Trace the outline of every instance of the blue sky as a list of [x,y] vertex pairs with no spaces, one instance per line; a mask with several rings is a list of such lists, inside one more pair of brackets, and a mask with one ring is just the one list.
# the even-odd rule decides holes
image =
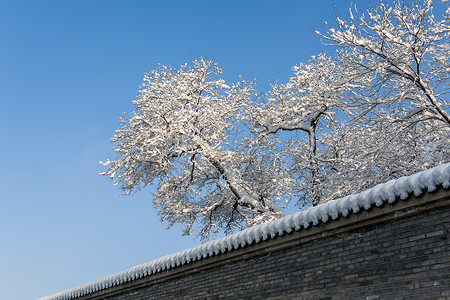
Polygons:
[[[34,299],[61,291],[198,244],[192,237],[182,237],[180,228],[165,229],[165,224],[159,222],[151,202],[150,190],[126,197],[104,177],[96,175],[104,170],[97,161],[114,157],[109,140],[118,126],[117,117],[119,113],[133,111],[132,103],[144,74],[159,63],[177,66],[201,56],[217,61],[224,70],[223,78],[229,82],[237,81],[239,74],[248,80],[255,79],[260,91],[267,89],[269,80],[285,82],[291,74],[291,67],[313,55],[325,51],[332,52],[332,48],[325,48],[312,28],[324,28],[324,22],[333,20],[333,3],[328,0],[301,1],[14,1],[0,1],[0,86],[1,116],[0,137],[0,299]],[[338,10],[345,15],[351,1],[336,1]]]

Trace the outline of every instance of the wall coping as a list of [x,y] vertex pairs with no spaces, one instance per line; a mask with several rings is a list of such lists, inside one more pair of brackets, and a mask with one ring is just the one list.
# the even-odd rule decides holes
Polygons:
[[121,272],[109,276],[41,299],[46,300],[92,299],[133,289],[177,277],[219,264],[227,263],[260,253],[265,253],[279,249],[286,248],[298,243],[340,232],[413,214],[426,210],[450,205],[450,162],[425,171],[388,182],[362,192],[325,203],[270,222],[255,226],[234,234],[142,264]]

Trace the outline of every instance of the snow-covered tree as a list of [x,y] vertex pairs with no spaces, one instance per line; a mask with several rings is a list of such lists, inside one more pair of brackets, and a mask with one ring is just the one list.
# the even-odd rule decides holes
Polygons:
[[103,175],[109,176],[127,194],[137,191],[149,184],[157,184],[154,196],[154,203],[161,218],[169,223],[169,227],[176,223],[185,224],[185,234],[194,233],[203,237],[207,237],[220,230],[231,231],[235,228],[247,227],[262,221],[272,220],[282,215],[282,211],[278,204],[281,192],[276,190],[277,182],[268,185],[266,181],[278,173],[272,159],[268,160],[267,155],[254,155],[234,137],[239,134],[239,125],[241,115],[253,92],[252,85],[242,80],[238,83],[228,86],[219,76],[221,69],[213,62],[202,59],[193,61],[192,66],[184,65],[177,69],[161,66],[147,74],[141,87],[139,96],[133,102],[136,109],[129,118],[120,118],[121,127],[112,139],[115,144],[116,159],[102,163],[109,168]]
[[294,76],[285,84],[272,84],[272,90],[267,93],[263,104],[254,108],[248,115],[255,132],[259,133],[259,139],[267,138],[275,139],[277,143],[281,143],[283,151],[288,154],[288,159],[282,163],[291,170],[291,176],[296,179],[295,195],[300,206],[307,204],[317,204],[325,196],[323,183],[325,174],[324,170],[330,167],[332,162],[328,153],[324,152],[323,141],[324,133],[335,130],[337,114],[343,114],[346,110],[346,105],[343,99],[350,86],[345,73],[330,57],[322,54],[313,57],[308,63],[293,67]]
[[363,189],[388,180],[410,174],[450,160],[450,126],[448,94],[449,90],[450,32],[450,8],[447,8],[442,20],[437,20],[432,13],[432,1],[416,2],[409,4],[404,1],[394,2],[391,6],[381,0],[378,6],[364,14],[357,15],[357,8],[349,9],[349,20],[342,20],[338,16],[336,29],[330,26],[327,33],[320,35],[339,48],[339,63],[350,82],[357,80],[358,84],[352,85],[352,91],[345,100],[352,109],[351,124],[346,128],[327,137],[329,147],[339,148],[339,166],[334,166],[340,171],[329,174],[327,177],[334,194],[330,199]]
[[251,113],[253,127],[265,137],[269,136],[278,142],[289,157],[284,163],[297,181],[295,195],[300,204],[309,203],[315,204],[340,197],[369,188],[379,183],[410,174],[450,160],[450,125],[448,116],[449,104],[448,99],[450,54],[449,49],[449,8],[440,22],[432,16],[432,2],[412,4],[394,2],[391,7],[381,0],[378,6],[364,14],[356,16],[356,7],[350,11],[348,21],[337,17],[336,28],[329,26],[328,33],[320,35],[339,48],[334,59],[321,55],[312,58],[311,62],[294,67],[294,75],[287,84],[273,85],[264,102]]
[[382,182],[416,172],[450,160],[449,76],[450,72],[450,7],[439,21],[433,16],[432,1],[406,3],[379,1],[377,7],[358,15],[356,7],[350,10],[348,19],[337,18],[336,27],[329,26],[326,33],[318,33],[338,50],[335,56],[319,54],[293,68],[293,75],[286,84],[276,83],[262,98],[255,98],[254,85],[241,79],[238,83],[228,85],[220,78],[221,70],[214,62],[198,59],[177,69],[161,65],[146,75],[138,97],[133,102],[136,109],[131,115],[120,119],[121,125],[112,140],[115,144],[116,158],[102,164],[109,168],[102,174],[108,176],[128,195],[150,184],[155,190],[153,200],[161,219],[170,225],[183,224],[185,234],[195,234],[205,240],[220,231],[229,232],[281,217],[286,206],[313,205],[363,190]]

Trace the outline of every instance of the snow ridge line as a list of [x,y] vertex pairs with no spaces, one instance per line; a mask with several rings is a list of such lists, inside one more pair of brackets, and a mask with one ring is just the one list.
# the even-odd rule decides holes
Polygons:
[[392,204],[396,199],[407,200],[410,195],[419,196],[426,191],[433,192],[439,186],[445,189],[450,189],[450,162],[431,169],[384,183],[357,194],[351,195],[316,206],[276,220],[252,227],[237,233],[176,253],[133,267],[129,269],[83,285],[42,298],[39,300],[69,300],[128,282],[166,270],[170,269],[235,249],[256,243],[288,233],[312,226],[316,226],[321,222],[325,223],[331,219],[335,220],[340,216],[345,217],[352,213],[357,213],[362,210],[369,210],[373,205],[380,206],[386,203]]

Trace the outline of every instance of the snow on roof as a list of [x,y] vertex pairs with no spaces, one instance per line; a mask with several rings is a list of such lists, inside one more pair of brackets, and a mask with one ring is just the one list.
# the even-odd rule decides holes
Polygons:
[[99,280],[88,283],[41,299],[42,300],[68,300],[112,287],[163,271],[226,252],[282,235],[289,232],[308,228],[331,220],[335,220],[340,216],[345,217],[352,213],[357,213],[362,210],[368,210],[372,207],[394,202],[398,199],[407,200],[410,195],[420,196],[424,191],[433,192],[439,185],[445,189],[450,188],[450,162],[425,171],[381,184],[358,194],[351,195],[316,206],[276,220],[252,227],[237,233],[173,254],[139,265]]

